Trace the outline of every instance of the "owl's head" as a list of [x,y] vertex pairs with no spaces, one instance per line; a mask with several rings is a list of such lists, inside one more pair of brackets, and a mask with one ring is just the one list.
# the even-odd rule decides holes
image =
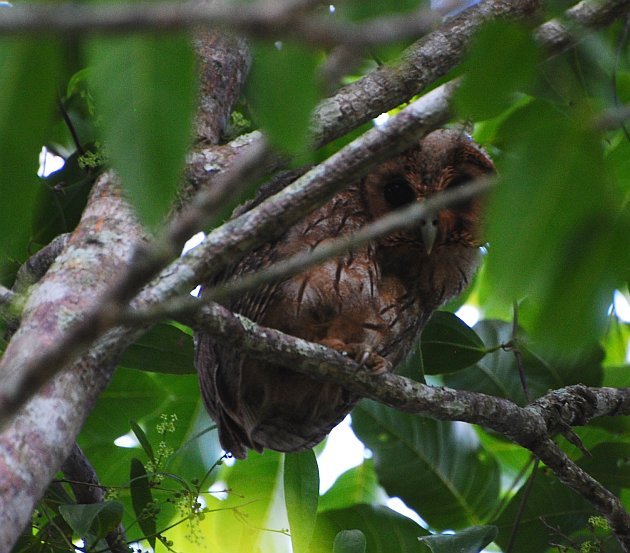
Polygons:
[[[488,155],[464,131],[452,129],[431,132],[416,145],[398,156],[384,163],[366,177],[363,184],[371,216],[376,219],[413,202],[422,202],[427,198],[444,190],[464,186],[477,178],[494,173],[495,167]],[[413,229],[392,233],[380,243],[385,246],[405,246],[418,249],[424,255],[438,255],[446,248],[453,245],[476,247],[483,243],[479,235],[482,202],[482,198],[475,198],[442,210],[423,220]]]

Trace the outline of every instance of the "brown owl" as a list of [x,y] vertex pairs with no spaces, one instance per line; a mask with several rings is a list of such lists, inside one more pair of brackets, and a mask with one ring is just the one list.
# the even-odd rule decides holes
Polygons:
[[[478,229],[482,202],[476,199],[444,210],[413,228],[400,231],[278,283],[265,286],[226,302],[228,308],[266,326],[344,351],[367,363],[375,371],[391,370],[405,358],[434,310],[463,291],[472,277],[480,260]],[[204,401],[212,418],[217,422],[221,445],[239,459],[246,456],[247,447],[260,451],[265,448],[288,452],[310,448],[322,440],[349,412],[359,398],[335,384],[317,381],[273,363],[254,359],[205,334],[197,335],[197,365]],[[397,208],[426,198],[445,189],[464,185],[475,178],[495,171],[491,159],[462,131],[441,130],[431,133],[407,151],[377,167],[374,171],[335,195],[329,202],[310,214],[276,240],[253,250],[222,276],[225,281],[273,264],[301,251],[314,249],[318,244],[356,230]]]

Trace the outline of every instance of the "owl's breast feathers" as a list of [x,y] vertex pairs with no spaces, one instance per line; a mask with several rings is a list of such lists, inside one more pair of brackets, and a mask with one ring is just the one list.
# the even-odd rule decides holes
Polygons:
[[[429,254],[415,234],[402,234],[396,238],[364,246],[275,284],[255,290],[227,303],[227,307],[261,324],[304,339],[356,352],[357,348],[372,351],[394,367],[404,359],[432,312],[441,304],[462,291],[472,277],[479,259],[476,230],[465,218],[475,219],[478,208],[471,205],[464,211],[447,213],[446,222],[436,221],[438,238],[435,248]],[[335,384],[313,380],[283,367],[249,357],[202,333],[197,338],[197,364],[204,400],[219,429],[222,446],[237,457],[245,457],[247,447],[260,451],[265,447],[282,451],[304,450],[316,444],[348,413],[358,398]],[[340,192],[326,204],[306,217],[277,240],[250,253],[231,269],[229,279],[278,262],[298,252],[311,250],[341,235],[352,233],[384,213],[387,201],[412,198],[397,181],[394,192],[386,183],[403,177],[419,202],[428,192],[427,174],[436,184],[436,188],[445,187],[439,164],[456,163],[451,151],[425,152],[421,145],[437,141],[445,149],[473,147],[468,139],[453,136],[453,131],[438,131],[441,135],[430,135],[415,148],[377,169],[372,175]],[[473,152],[480,157],[489,173],[493,163],[475,146]],[[418,172],[409,178],[409,170]]]

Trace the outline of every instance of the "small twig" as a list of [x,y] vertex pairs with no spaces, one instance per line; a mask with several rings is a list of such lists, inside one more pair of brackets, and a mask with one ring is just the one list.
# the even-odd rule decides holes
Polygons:
[[43,277],[57,257],[59,256],[66,246],[70,238],[69,232],[55,237],[52,241],[29,258],[18,270],[13,288],[14,291],[21,294],[26,292],[28,288],[37,282]]
[[523,491],[523,495],[520,500],[516,515],[515,515],[505,553],[511,553],[514,545],[519,527],[525,510],[526,504],[529,498],[539,466],[539,460],[535,459],[533,467]]
[[515,358],[516,363],[521,385],[527,404],[531,403],[532,399],[530,394],[525,372],[522,351],[521,353],[518,337],[519,328],[518,319],[518,303],[514,300],[513,307],[513,320],[512,324],[511,347],[512,352]]

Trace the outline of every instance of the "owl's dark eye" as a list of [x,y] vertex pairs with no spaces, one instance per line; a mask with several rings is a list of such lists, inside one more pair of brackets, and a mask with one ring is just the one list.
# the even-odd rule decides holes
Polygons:
[[410,203],[415,200],[415,193],[406,181],[401,177],[391,181],[385,186],[383,194],[385,199],[390,206],[396,208]]

